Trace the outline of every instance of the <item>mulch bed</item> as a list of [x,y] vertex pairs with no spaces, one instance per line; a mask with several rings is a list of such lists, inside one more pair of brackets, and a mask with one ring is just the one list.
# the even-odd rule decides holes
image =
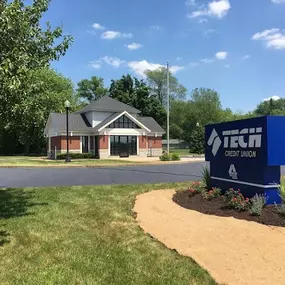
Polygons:
[[277,211],[275,206],[265,206],[260,217],[252,216],[249,211],[239,212],[235,210],[226,208],[222,197],[215,198],[210,201],[204,201],[200,193],[194,196],[191,196],[188,190],[186,191],[178,191],[173,197],[173,201],[182,207],[188,209],[194,210],[200,212],[204,214],[213,215],[224,217],[232,217],[243,220],[252,221],[266,225],[285,227],[285,218],[279,215]]

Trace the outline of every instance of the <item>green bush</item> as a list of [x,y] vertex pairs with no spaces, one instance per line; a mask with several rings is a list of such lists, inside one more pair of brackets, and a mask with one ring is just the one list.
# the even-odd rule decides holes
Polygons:
[[262,212],[262,210],[266,202],[264,195],[260,195],[256,194],[251,200],[251,206],[249,212],[250,210],[251,215],[256,216],[260,216]]
[[205,153],[205,148],[204,144],[205,140],[205,135],[204,128],[202,127],[196,127],[193,131],[189,139],[189,147],[190,153],[201,154]]
[[202,171],[202,175],[203,179],[202,179],[204,184],[207,189],[207,190],[211,189],[211,177],[209,168],[207,167],[208,166],[204,167]]
[[221,189],[217,188],[212,188],[212,190],[206,191],[208,190],[203,190],[201,194],[202,194],[202,196],[205,201],[209,201],[220,196],[221,196]]
[[163,154],[163,155],[159,157],[161,161],[171,161],[171,155],[170,155],[166,153]]
[[277,211],[282,217],[285,217],[285,204],[283,204],[279,205],[275,204]]
[[179,155],[175,153],[171,154],[163,153],[163,155],[159,157],[161,161],[179,161],[180,159],[180,155]]
[[248,198],[245,198],[239,190],[235,190],[231,188],[225,193],[225,202],[227,207],[231,209],[234,209],[238,211],[243,211],[248,210],[248,209],[250,206],[250,202]]
[[191,196],[193,196],[204,191],[204,185],[198,181],[194,182],[193,181],[188,189],[188,192],[189,190]]
[[[93,157],[92,153],[70,153],[69,155],[71,159],[89,159]],[[62,160],[66,159],[67,154],[65,153],[60,153],[62,154],[58,154],[57,157],[58,160]]]
[[179,154],[175,153],[174,152],[171,156],[171,160],[174,161],[180,161],[181,159]]

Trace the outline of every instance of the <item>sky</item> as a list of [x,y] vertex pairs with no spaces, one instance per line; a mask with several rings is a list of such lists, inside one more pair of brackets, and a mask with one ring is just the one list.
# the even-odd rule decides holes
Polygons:
[[124,74],[129,73],[140,78],[144,78],[144,70],[149,69],[155,69],[169,61],[172,72],[185,87],[190,91],[195,88],[202,87],[215,89],[220,94],[223,107],[228,107],[236,111],[249,111],[254,109],[257,104],[270,97],[285,97],[285,0],[145,0],[52,0],[49,11],[44,15],[43,22],[50,21],[53,27],[59,25],[63,26],[65,34],[71,34],[74,38],[74,42],[64,57],[51,65],[58,71],[72,80],[75,84],[82,79],[88,79],[92,76],[104,77],[107,87],[111,79],[118,79]]

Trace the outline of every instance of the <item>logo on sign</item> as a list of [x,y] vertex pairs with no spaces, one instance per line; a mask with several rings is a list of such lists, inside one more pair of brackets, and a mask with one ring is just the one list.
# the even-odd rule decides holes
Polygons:
[[[257,148],[261,148],[262,140],[262,127],[258,127],[256,128],[245,128],[241,130],[235,129],[237,130],[227,130],[222,132],[223,138],[223,142],[215,129],[213,129],[209,139],[207,143],[209,147],[212,146],[212,153],[215,157],[223,143],[223,147],[227,149],[245,149],[249,148],[253,149]],[[226,156],[234,156],[251,157],[255,156],[251,153],[248,154],[243,152],[235,151],[235,153],[230,153]]]
[[235,165],[232,164],[229,169],[229,176],[233,179],[237,180],[238,179],[238,175],[236,170]]

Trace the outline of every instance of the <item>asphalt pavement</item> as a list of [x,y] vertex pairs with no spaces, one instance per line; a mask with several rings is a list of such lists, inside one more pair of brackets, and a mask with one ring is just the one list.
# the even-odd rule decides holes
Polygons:
[[52,186],[65,186],[88,185],[101,185],[124,184],[135,184],[154,183],[173,182],[194,181],[201,178],[202,167],[206,165],[205,161],[204,162],[190,163],[162,165],[136,166],[125,166],[97,168],[0,168],[0,188],[7,188],[35,187]]

